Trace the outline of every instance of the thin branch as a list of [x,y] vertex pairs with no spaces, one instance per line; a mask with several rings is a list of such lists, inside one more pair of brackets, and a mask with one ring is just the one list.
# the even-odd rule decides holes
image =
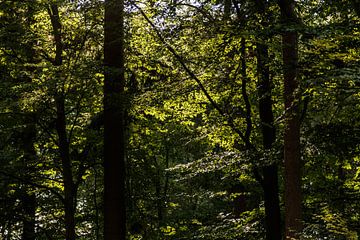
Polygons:
[[71,141],[71,137],[72,139],[73,132],[76,126],[76,125],[78,122],[81,111],[80,108],[81,110],[81,101],[83,100],[84,96],[85,93],[83,91],[80,95],[78,100],[74,109],[75,112],[76,110],[76,113],[69,132],[68,140],[69,144]]
[[41,189],[47,190],[54,194],[54,195],[58,197],[61,202],[64,203],[65,200],[64,199],[62,195],[53,188],[36,183],[24,178],[20,177],[7,173],[4,171],[0,170],[0,174],[1,174],[4,176],[14,179],[31,186]]
[[247,83],[246,54],[246,43],[245,38],[242,38],[241,43],[241,61],[242,69],[241,67],[242,83],[242,95],[245,103],[246,113],[246,127],[245,138],[248,139],[248,142],[250,142],[249,139],[251,134],[252,127],[251,112],[251,107],[247,92]]
[[220,108],[218,105],[212,98],[200,80],[189,68],[185,63],[185,62],[182,56],[180,56],[172,46],[168,44],[157,28],[140,7],[139,7],[134,3],[133,3],[135,7],[139,10],[141,14],[145,19],[151,26],[157,35],[160,40],[179,62],[189,76],[195,80],[209,101],[218,111],[221,115],[224,115],[224,113]]
[[[153,23],[148,17],[143,10],[132,1],[131,3],[138,9],[141,14],[148,23],[153,29],[160,40],[179,62],[189,76],[196,81],[201,90],[205,95],[208,100],[212,105],[219,113],[222,117],[226,118],[227,122],[225,125],[229,126],[244,142],[247,149],[252,151],[257,152],[256,147],[251,143],[249,138],[238,128],[235,125],[234,119],[228,114],[226,114],[212,98],[200,80],[190,69],[185,63],[183,59],[170,44],[167,43],[165,39],[160,32]],[[260,175],[257,168],[253,167],[252,171],[256,180],[262,185],[264,185],[263,179]],[[247,120],[248,125],[247,128],[251,130],[251,125],[249,128],[249,120]],[[247,112],[251,112],[250,111],[247,105]],[[245,86],[245,92],[246,90],[246,85],[242,84]],[[247,101],[249,100],[244,100]]]
[[185,6],[196,9],[196,10],[204,16],[208,18],[209,20],[214,21],[215,21],[215,20],[212,15],[205,11],[203,8],[195,6],[195,5],[190,4],[181,2],[182,3],[178,3],[175,5],[181,6]]
[[76,175],[76,181],[74,182],[74,186],[75,185],[77,189],[78,187],[82,181],[82,177],[83,177],[87,169],[89,169],[89,167],[86,167],[85,164],[86,160],[88,160],[88,156],[92,146],[90,145],[92,144],[87,144],[84,149],[81,153],[80,155],[80,159],[79,168]]
[[48,128],[41,123],[40,119],[36,119],[36,122],[38,126],[42,129],[44,133],[46,133],[56,146],[59,147],[59,144],[57,140],[53,135],[48,129]]
[[235,126],[234,119],[229,115],[225,113],[213,99],[200,80],[194,73],[185,63],[183,57],[179,55],[173,47],[169,44],[166,41],[157,28],[144,12],[139,6],[137,6],[135,2],[131,2],[139,11],[144,18],[149,24],[155,32],[157,36],[160,40],[165,46],[173,55],[183,68],[190,77],[195,80],[199,87],[213,107],[218,111],[221,116],[226,118],[227,119],[227,123],[226,125],[230,126],[239,136],[244,142],[249,149],[254,150],[255,150],[255,148],[251,143],[245,136],[243,132]]

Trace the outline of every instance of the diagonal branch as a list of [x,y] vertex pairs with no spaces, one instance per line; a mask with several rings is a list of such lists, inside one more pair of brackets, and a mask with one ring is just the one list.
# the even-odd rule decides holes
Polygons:
[[226,118],[227,122],[226,126],[227,125],[231,127],[233,131],[235,131],[244,142],[247,147],[252,150],[256,150],[255,146],[254,146],[241,130],[236,127],[235,124],[234,119],[223,111],[210,95],[200,80],[194,73],[186,64],[182,56],[169,44],[167,42],[160,32],[154,24],[145,13],[139,6],[137,6],[135,2],[131,3],[138,9],[140,13],[152,28],[155,32],[157,36],[160,40],[165,46],[173,55],[176,59],[181,65],[187,74],[194,80],[195,80],[199,87],[213,107],[217,110],[222,117]]
[[169,44],[168,44],[157,28],[153,23],[148,17],[143,10],[134,3],[132,4],[139,10],[141,14],[145,19],[151,26],[160,40],[165,46],[173,55],[178,61],[184,69],[189,76],[196,81],[202,91],[205,95],[206,97],[209,101],[220,114],[224,116],[225,114],[215,101],[213,100],[208,91],[207,91],[202,83],[194,73],[190,69],[185,63],[183,57],[179,55],[173,47]]

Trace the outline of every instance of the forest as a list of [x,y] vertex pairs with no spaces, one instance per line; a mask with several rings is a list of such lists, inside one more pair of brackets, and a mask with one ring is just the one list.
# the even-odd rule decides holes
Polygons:
[[360,240],[360,0],[0,0],[0,240],[185,240],[189,239],[210,240]]

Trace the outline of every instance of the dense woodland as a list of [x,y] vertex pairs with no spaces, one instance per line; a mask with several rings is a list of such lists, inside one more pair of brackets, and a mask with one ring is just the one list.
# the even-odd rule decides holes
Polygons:
[[357,240],[360,236],[360,0],[107,0],[0,0],[0,239],[99,240],[149,240],[212,239],[256,240],[306,239]]

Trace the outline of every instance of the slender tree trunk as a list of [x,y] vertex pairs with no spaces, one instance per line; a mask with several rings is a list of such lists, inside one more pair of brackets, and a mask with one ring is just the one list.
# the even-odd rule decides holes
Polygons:
[[161,172],[159,168],[155,177],[155,188],[156,196],[157,214],[158,226],[160,227],[163,220],[163,198],[162,194],[161,177]]
[[285,28],[282,35],[283,66],[284,76],[284,90],[285,112],[284,148],[285,176],[285,229],[286,239],[299,239],[298,235],[302,229],[302,224],[301,220],[302,214],[301,203],[302,199],[301,190],[301,167],[300,144],[300,132],[299,109],[298,105],[300,93],[300,84],[297,77],[298,57],[298,36],[294,27],[296,26],[297,20],[294,10],[295,3],[294,0],[280,0],[279,4],[281,11],[281,17]]
[[[241,42],[241,46],[240,50],[241,54],[241,68],[240,72],[242,81],[241,88],[241,94],[243,98],[245,103],[246,117],[246,129],[244,134],[245,142],[245,146],[247,150],[252,150],[252,146],[250,142],[250,138],[252,127],[251,110],[251,106],[247,91],[248,75],[247,77],[246,50],[246,39],[242,37]],[[242,183],[237,180],[232,187],[228,190],[230,194],[235,194],[235,197],[233,199],[233,211],[235,218],[239,218],[241,214],[246,210],[247,205],[247,201],[246,197],[244,193],[245,189]]]
[[[263,142],[263,146],[265,150],[271,150],[276,138],[272,105],[272,90],[269,69],[269,58],[267,42],[268,40],[266,36],[260,36],[256,45],[257,55],[258,87],[259,103],[259,111],[262,130]],[[262,168],[263,176],[263,183],[262,185],[264,193],[265,214],[265,218],[266,240],[281,240],[282,235],[281,226],[281,218],[279,197],[278,176],[278,167],[276,163],[272,163]],[[258,13],[265,18],[262,23],[263,28],[268,28],[268,21],[266,17],[266,1],[257,1]]]
[[[263,145],[265,150],[269,150],[271,149],[276,137],[274,123],[274,118],[272,109],[271,88],[271,83],[269,73],[269,69],[268,48],[266,44],[262,43],[257,43],[257,57],[258,79],[259,107],[260,118],[263,138]],[[263,174],[263,185],[265,208],[265,217],[266,239],[269,240],[281,240],[281,218],[279,202],[278,173],[278,167],[276,163],[271,163],[271,164],[262,168]]]
[[249,151],[252,147],[250,141],[250,137],[252,129],[251,105],[247,92],[247,88],[248,78],[247,74],[246,55],[246,42],[245,38],[242,38],[241,41],[241,50],[240,48],[241,54],[241,68],[242,84],[241,88],[242,96],[244,100],[245,104],[246,118],[246,128],[244,136],[245,140],[246,139],[245,143],[246,147]]
[[126,225],[125,178],[125,136],[126,120],[125,109],[127,104],[124,92],[125,79],[124,74],[124,0],[105,0],[105,22],[104,59],[105,71],[104,94],[104,234],[105,240],[122,240],[126,238]]
[[24,240],[35,240],[35,226],[36,200],[35,194],[31,193],[25,192],[22,197],[21,200],[22,201],[24,217],[23,222],[23,230],[21,239]]
[[240,183],[236,183],[228,190],[230,195],[232,194],[236,194],[235,195],[233,199],[233,213],[235,217],[236,218],[240,218],[241,214],[246,211],[247,205],[246,198],[245,193],[244,195],[245,190],[244,186]]
[[94,174],[93,198],[94,210],[96,215],[94,220],[95,224],[95,234],[96,238],[94,239],[99,240],[100,238],[100,231],[101,231],[99,218],[100,214],[100,210],[97,198],[98,194],[98,175],[96,167],[95,166],[93,170]]
[[[23,210],[23,230],[21,240],[35,240],[36,206],[36,195],[32,192],[30,187],[25,187],[22,191],[21,201]],[[36,152],[34,148],[34,141],[36,136],[36,132],[34,124],[32,124],[30,119],[30,123],[25,123],[29,125],[25,129],[22,136],[23,144],[24,155],[23,159],[23,163],[26,167],[36,156]]]
[[[58,137],[58,144],[62,167],[64,187],[64,204],[65,218],[66,240],[76,240],[75,226],[76,196],[76,187],[74,183],[69,148],[69,142],[67,137],[66,124],[65,101],[63,89],[59,88],[62,90],[58,90],[55,96],[56,118],[56,129]],[[61,29],[61,23],[57,4],[51,4],[48,10],[53,30],[55,45],[55,58],[53,62],[54,66],[60,67],[63,61],[62,57],[63,49]],[[58,73],[59,81],[61,73]]]
[[60,156],[61,160],[63,173],[64,191],[65,218],[66,232],[66,240],[75,240],[76,236],[75,231],[75,200],[76,196],[75,192],[75,185],[73,181],[73,177],[72,170],[71,161],[69,153],[69,143],[67,138],[66,129],[65,113],[64,98],[62,94],[55,99],[56,103],[57,116],[56,123],[56,128],[59,140],[58,139],[59,145]]
[[[163,205],[165,206],[168,201],[168,197],[169,183],[169,175],[168,171],[165,171],[165,179],[163,191]],[[165,151],[166,151],[165,156],[165,168],[168,169],[169,169],[170,153],[170,145],[169,147],[168,142],[166,142]],[[166,208],[165,207],[164,211],[165,218],[167,214]]]
[[[36,198],[35,194],[30,187],[26,186],[21,197],[22,206],[23,210],[23,229],[21,239],[24,240],[35,240],[36,234],[35,230],[36,218]],[[23,142],[24,158],[23,166],[29,166],[29,162],[31,163],[36,157],[36,151],[34,147],[34,143],[37,134],[35,125],[33,119],[29,113],[29,119],[26,120],[27,127],[26,127],[22,137]],[[34,18],[35,12],[35,7],[36,3],[34,0],[30,0],[27,5],[26,23],[26,27],[30,29],[35,22]],[[32,64],[36,64],[35,55],[36,53],[34,48],[35,42],[33,39],[25,50],[26,52],[27,62]],[[28,66],[26,70],[30,72],[34,72],[36,68]]]

